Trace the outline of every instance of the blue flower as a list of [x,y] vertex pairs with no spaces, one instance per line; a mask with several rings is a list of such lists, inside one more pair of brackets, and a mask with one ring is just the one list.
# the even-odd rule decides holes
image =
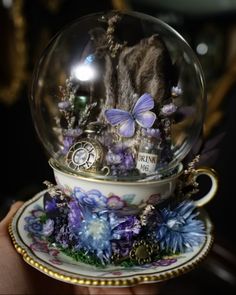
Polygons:
[[78,201],[82,208],[85,206],[89,207],[91,209],[96,212],[96,211],[100,211],[101,209],[105,209],[107,205],[107,198],[98,190],[94,189],[87,192],[85,192],[80,188],[76,187],[74,190],[73,195],[77,201]]
[[93,213],[91,214],[86,214],[85,219],[82,221],[79,232],[79,237],[80,245],[86,250],[93,253],[100,259],[102,263],[109,261],[111,256],[111,245],[110,241],[112,237],[111,229],[107,214],[99,214]]
[[154,232],[154,235],[160,245],[160,250],[168,250],[174,253],[185,252],[202,243],[204,239],[205,235],[205,229],[204,225],[202,221],[196,219],[197,213],[193,213],[195,208],[193,202],[185,201],[178,205],[175,209],[171,210],[167,208],[160,210],[160,219]]
[[25,217],[26,225],[25,223],[24,229],[29,233],[34,235],[35,236],[41,236],[42,234],[43,226],[41,222],[39,217],[31,216],[33,217],[29,216],[31,217]]

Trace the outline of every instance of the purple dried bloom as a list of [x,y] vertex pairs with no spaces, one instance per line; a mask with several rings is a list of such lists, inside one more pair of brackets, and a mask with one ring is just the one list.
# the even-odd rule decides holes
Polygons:
[[70,148],[74,142],[74,138],[69,136],[65,136],[63,140],[63,147],[64,147],[62,151],[62,152],[64,155],[67,154]]
[[54,229],[54,220],[50,219],[48,219],[45,224],[43,224],[42,234],[47,237],[51,235],[53,233]]
[[47,213],[49,213],[57,210],[57,203],[55,198],[50,198],[50,200],[46,200],[45,207],[46,214]]
[[129,240],[114,240],[116,241],[112,241],[112,250],[113,254],[123,257],[127,257],[129,254],[131,250],[133,245],[133,241]]
[[60,229],[55,238],[55,241],[60,244],[63,248],[68,248],[70,244],[70,231],[67,225],[65,224],[63,224]]
[[107,164],[110,165],[111,170],[111,174],[115,176],[116,175],[120,175],[124,176],[127,175],[127,172],[135,168],[135,163],[134,158],[131,151],[128,147],[123,144],[119,143],[111,147],[110,148],[106,156]]
[[71,102],[67,100],[66,101],[62,101],[58,103],[58,105],[59,109],[63,110],[67,110],[71,108]]
[[80,136],[83,132],[83,130],[79,128],[75,129],[69,129],[64,131],[64,135],[67,137],[72,137],[72,138],[74,137],[75,138]]
[[124,160],[123,163],[126,170],[130,170],[134,168],[134,158],[133,158],[132,154],[126,152],[124,156]]
[[130,240],[135,236],[139,234],[141,230],[141,225],[139,220],[134,216],[130,216],[118,217],[116,214],[112,213],[110,215],[110,223],[112,230],[112,237],[114,240],[118,240],[122,239],[126,240]]
[[182,89],[178,86],[175,87],[174,85],[171,89],[171,92],[172,96],[176,97],[181,95],[182,93]]
[[119,164],[121,163],[123,159],[123,155],[121,154],[117,154],[113,152],[110,150],[109,150],[106,156],[107,164],[109,165],[113,164],[117,165],[115,164]]
[[157,138],[158,140],[161,136],[161,133],[159,129],[149,128],[147,129],[143,129],[143,135]]
[[172,114],[177,110],[177,106],[173,103],[168,103],[170,104],[165,105],[161,108],[161,112],[165,115],[168,116]]
[[69,203],[69,208],[70,210],[68,216],[68,226],[73,232],[77,232],[81,224],[82,218],[82,213],[80,208],[77,202],[77,201],[74,200]]

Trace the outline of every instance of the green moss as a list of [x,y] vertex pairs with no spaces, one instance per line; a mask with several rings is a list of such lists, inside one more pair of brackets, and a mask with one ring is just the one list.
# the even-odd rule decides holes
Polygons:
[[44,214],[40,216],[40,222],[43,224],[45,224],[47,220],[48,219],[46,214]]
[[70,248],[66,248],[66,249],[59,246],[58,248],[60,248],[61,252],[62,252],[73,259],[77,261],[79,261],[88,264],[93,265],[97,267],[103,268],[105,267],[98,258],[94,255],[86,253],[82,250],[77,250],[77,251]]

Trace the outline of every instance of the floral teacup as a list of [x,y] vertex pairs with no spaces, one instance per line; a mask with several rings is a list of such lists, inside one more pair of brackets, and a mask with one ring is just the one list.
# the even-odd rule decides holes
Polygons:
[[[126,181],[115,181],[85,177],[76,175],[63,170],[59,167],[55,161],[51,159],[49,162],[53,170],[57,184],[64,193],[69,196],[73,195],[78,198],[82,198],[84,202],[94,206],[92,207],[114,209],[121,209],[125,207],[144,207],[149,204],[157,205],[166,200],[173,195],[178,181],[183,172],[183,165],[181,164],[177,167],[177,171],[172,175],[159,180],[139,181],[128,182]],[[213,198],[217,190],[217,177],[213,170],[206,168],[200,168],[196,169],[192,177],[193,177],[194,182],[199,175],[207,175],[211,180],[211,187],[208,193],[205,195],[198,201],[194,201],[196,206],[203,206]]]

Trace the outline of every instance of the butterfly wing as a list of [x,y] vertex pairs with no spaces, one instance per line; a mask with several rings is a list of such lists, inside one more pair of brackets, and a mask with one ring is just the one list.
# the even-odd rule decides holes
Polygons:
[[126,111],[118,109],[110,109],[105,111],[105,116],[107,120],[112,126],[117,126],[115,125],[121,124],[126,121],[130,119],[132,119],[132,117],[130,113]]
[[140,113],[144,112],[149,111],[154,108],[154,101],[150,94],[146,93],[139,98],[134,107],[132,113],[135,116]]
[[150,94],[146,93],[140,97],[136,103],[132,112],[133,115],[136,121],[141,127],[146,128],[151,128],[154,123],[156,119],[156,114],[150,111],[154,106],[154,101]]
[[120,125],[119,130],[119,134],[124,137],[132,137],[134,135],[135,131],[135,122],[132,118],[130,119],[129,119],[121,124]]
[[140,113],[136,115],[135,119],[136,121],[141,127],[146,128],[151,128],[153,125],[156,119],[156,117],[155,113],[154,113],[150,111],[145,111],[147,112]]
[[135,122],[132,116],[129,112],[123,110],[117,109],[111,109],[105,111],[105,116],[108,122],[113,126],[120,125],[119,128],[119,134],[124,137],[131,137],[134,135],[135,129]]

